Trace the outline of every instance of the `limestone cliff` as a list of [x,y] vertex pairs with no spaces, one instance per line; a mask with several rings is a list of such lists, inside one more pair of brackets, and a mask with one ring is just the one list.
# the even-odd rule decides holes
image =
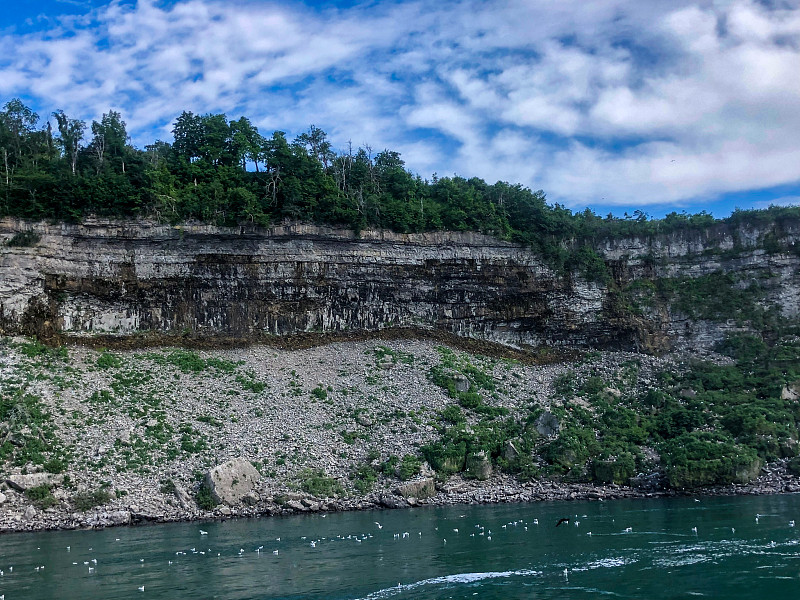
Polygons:
[[[513,345],[558,345],[663,351],[675,345],[706,345],[747,324],[692,319],[676,310],[663,295],[651,294],[641,306],[630,308],[641,295],[635,282],[701,277],[716,272],[735,273],[739,288],[757,281],[762,294],[756,300],[792,320],[800,309],[799,255],[793,249],[800,233],[800,223],[762,230],[719,226],[688,234],[598,242],[596,248],[608,263],[614,280],[604,285],[585,280],[579,273],[560,274],[524,247],[477,234],[455,233],[398,234],[376,231],[354,232],[299,224],[265,230],[191,225],[176,227],[154,223],[89,220],[82,225],[30,223],[7,219],[0,221],[0,330],[5,334],[81,337],[102,334],[129,336],[143,332],[231,338],[246,340],[304,332],[346,332],[401,328],[433,329]],[[21,230],[36,233],[29,245],[7,244]]]

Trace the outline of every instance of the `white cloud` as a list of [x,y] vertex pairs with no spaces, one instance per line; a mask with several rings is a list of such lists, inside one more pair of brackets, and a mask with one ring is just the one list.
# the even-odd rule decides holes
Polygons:
[[[328,131],[336,148],[349,142],[402,151],[408,166],[425,176],[434,171],[509,180],[545,190],[550,198],[578,208],[588,203],[640,205],[674,203],[800,181],[800,86],[796,77],[800,60],[800,5],[794,0],[774,9],[753,0],[714,1],[654,0],[511,0],[501,3],[460,0],[366,4],[347,9],[313,11],[298,4],[252,1],[186,0],[166,6],[154,0],[140,0],[135,6],[113,2],[87,16],[44,20],[48,29],[29,34],[0,33],[0,95],[34,97],[44,113],[59,108],[85,119],[97,118],[111,107],[122,112],[138,143],[168,137],[171,121],[183,110],[247,115],[263,129],[297,133],[313,123]],[[420,138],[419,133],[432,130],[439,135]]]

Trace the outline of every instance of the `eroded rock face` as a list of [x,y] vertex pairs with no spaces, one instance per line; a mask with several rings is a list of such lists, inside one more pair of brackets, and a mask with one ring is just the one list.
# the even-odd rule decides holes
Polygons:
[[245,496],[251,492],[260,479],[260,475],[250,462],[242,458],[237,458],[217,466],[206,473],[204,481],[211,493],[212,499],[218,504],[226,504],[231,506],[240,503]]
[[[654,306],[641,314],[623,313],[610,288],[584,280],[577,272],[566,276],[554,272],[541,258],[523,247],[476,234],[456,233],[395,234],[367,229],[357,238],[349,231],[303,225],[281,226],[266,230],[196,226],[173,227],[146,222],[88,221],[82,225],[31,223],[0,219],[0,242],[21,230],[34,228],[41,240],[33,247],[0,247],[0,332],[7,334],[86,336],[101,333],[125,336],[140,332],[180,333],[241,339],[308,332],[374,331],[391,327],[419,327],[515,345],[543,344],[635,350],[665,350],[672,346],[706,347],[725,336],[726,323],[691,322],[663,306]],[[795,316],[800,312],[800,257],[791,252],[767,256],[753,245],[765,233],[714,228],[702,233],[614,241],[598,247],[618,280],[624,283],[641,278],[705,275],[719,269],[757,275],[767,271],[772,274],[767,292],[784,315]],[[782,238],[787,245],[800,240],[797,224],[788,224]],[[723,259],[706,252],[709,248],[730,252]],[[736,242],[742,251],[730,254]]]

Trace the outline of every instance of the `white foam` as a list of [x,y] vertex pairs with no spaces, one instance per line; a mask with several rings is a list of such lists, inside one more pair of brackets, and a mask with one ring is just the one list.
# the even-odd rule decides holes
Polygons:
[[541,576],[542,572],[525,569],[521,570],[497,572],[473,573],[463,573],[431,578],[407,584],[399,584],[395,587],[382,589],[372,593],[359,600],[377,600],[390,597],[404,592],[422,587],[434,585],[461,584],[466,584],[484,580],[513,577],[516,576],[528,577],[533,576]]

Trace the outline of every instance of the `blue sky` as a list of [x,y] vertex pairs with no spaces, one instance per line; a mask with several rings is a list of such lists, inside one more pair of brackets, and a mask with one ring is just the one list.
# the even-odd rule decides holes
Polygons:
[[44,117],[58,108],[89,122],[111,109],[122,112],[134,143],[140,146],[157,138],[171,140],[171,123],[182,110],[249,116],[265,135],[277,128],[295,136],[313,123],[327,132],[335,148],[368,144],[376,152],[388,147],[402,153],[408,167],[423,176],[456,174],[522,183],[573,209],[621,214],[639,209],[657,217],[672,210],[708,211],[722,217],[734,209],[800,203],[800,0],[592,0],[461,0],[372,2],[224,0],[49,0],[7,3],[0,15],[0,102],[19,96]]

